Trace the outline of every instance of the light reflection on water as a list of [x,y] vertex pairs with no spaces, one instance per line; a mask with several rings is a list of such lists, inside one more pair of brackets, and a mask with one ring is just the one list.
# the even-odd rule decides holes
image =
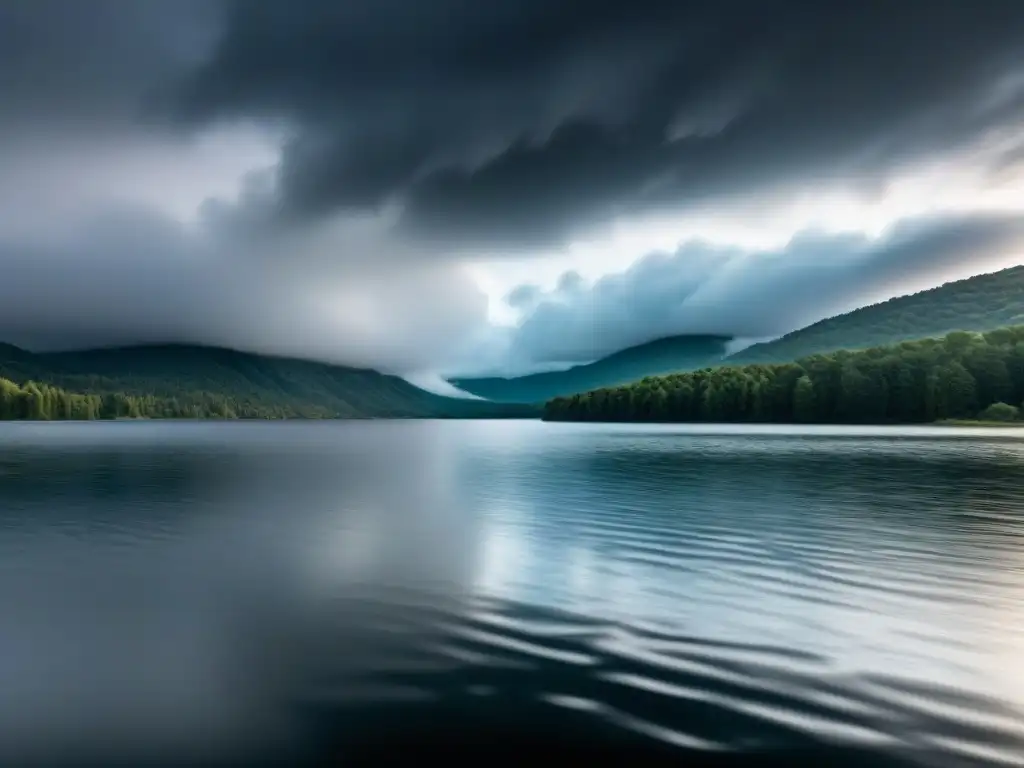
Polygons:
[[373,422],[297,424],[2,424],[0,440],[0,753],[13,760],[44,753],[247,759],[348,749],[372,730],[428,723],[462,732],[481,723],[578,726],[587,741],[625,732],[645,743],[736,754],[831,745],[830,761],[859,745],[935,764],[1016,764],[1024,746],[1024,433],[1017,430],[682,427],[494,422]]

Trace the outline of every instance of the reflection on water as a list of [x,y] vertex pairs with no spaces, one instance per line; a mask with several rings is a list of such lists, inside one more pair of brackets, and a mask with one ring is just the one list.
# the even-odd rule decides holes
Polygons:
[[485,759],[523,755],[530,742],[590,745],[599,755],[692,756],[724,761],[757,755],[879,765],[885,760],[940,765],[1016,765],[1024,750],[1024,438],[1017,430],[685,428],[494,422],[373,422],[306,424],[2,424],[0,432],[0,761],[59,760],[271,761],[336,755],[380,761],[423,756],[443,743]]

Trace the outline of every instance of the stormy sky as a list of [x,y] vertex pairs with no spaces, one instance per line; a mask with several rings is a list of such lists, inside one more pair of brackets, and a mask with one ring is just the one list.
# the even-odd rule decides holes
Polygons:
[[380,368],[426,382],[436,374],[521,373],[580,362],[668,334],[714,332],[751,339],[773,336],[864,303],[1024,260],[1024,4],[1008,0],[822,3],[815,0],[259,0],[0,0],[0,324],[3,340],[38,350],[167,340],[208,343]]

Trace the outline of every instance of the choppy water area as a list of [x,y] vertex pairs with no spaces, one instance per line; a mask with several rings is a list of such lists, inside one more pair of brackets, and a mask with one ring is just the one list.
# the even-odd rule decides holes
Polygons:
[[491,760],[578,748],[609,759],[682,758],[725,764],[810,758],[826,764],[1022,765],[1024,752],[1024,433],[1017,430],[679,427],[488,422],[366,422],[358,423],[215,423],[0,424],[0,763],[266,763],[336,758],[358,763],[447,757]]

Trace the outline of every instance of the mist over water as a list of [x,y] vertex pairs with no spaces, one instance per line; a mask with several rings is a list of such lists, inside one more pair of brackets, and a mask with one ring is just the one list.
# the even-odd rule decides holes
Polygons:
[[422,759],[426,743],[474,751],[477,760],[507,758],[528,743],[572,743],[674,758],[814,754],[833,764],[1021,765],[1024,743],[1024,436],[1016,430],[687,427],[424,421],[420,422],[0,424],[0,763],[252,763],[324,758]]

